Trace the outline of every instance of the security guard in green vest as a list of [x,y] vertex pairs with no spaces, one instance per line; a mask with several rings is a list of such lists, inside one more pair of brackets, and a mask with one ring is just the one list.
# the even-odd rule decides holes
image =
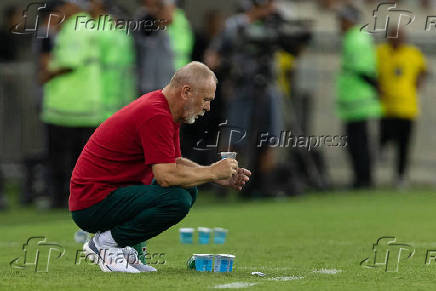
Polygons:
[[341,67],[337,80],[337,107],[338,115],[345,125],[346,134],[348,138],[348,148],[350,155],[354,176],[353,188],[364,188],[371,187],[373,183],[369,136],[367,126],[368,120],[379,116],[381,110],[377,95],[376,68],[376,51],[371,36],[365,32],[361,32],[357,24],[359,20],[359,12],[354,6],[348,5],[344,5],[338,13],[338,18],[343,38],[342,46]]
[[103,112],[100,64],[100,52],[98,44],[98,31],[86,29],[79,29],[76,25],[76,20],[89,19],[90,15],[84,12],[80,6],[72,1],[68,1],[58,9],[66,15],[56,39],[49,63],[49,70],[44,87],[44,94],[42,114],[42,121],[47,124],[49,155],[48,159],[49,181],[49,192],[52,199],[51,207],[60,208],[66,207],[69,193],[69,181],[74,164],[89,137],[102,120]]
[[[117,17],[109,13],[113,8],[112,3],[107,0],[92,0],[90,3],[90,13],[92,18],[88,21],[93,21],[98,24],[94,29],[98,31],[98,42],[100,50],[99,55],[100,62],[102,102],[102,121],[108,118],[114,113],[134,100],[137,96],[136,89],[136,80],[134,75],[135,57],[133,37],[130,32],[126,30],[126,25],[116,25],[117,21]],[[82,19],[81,24],[86,23],[88,20]]]
[[174,57],[175,68],[176,70],[187,64],[191,61],[191,57],[193,46],[193,33],[190,24],[185,15],[184,11],[181,9],[175,9],[172,22],[168,29],[170,39],[170,43],[173,50],[175,58]]

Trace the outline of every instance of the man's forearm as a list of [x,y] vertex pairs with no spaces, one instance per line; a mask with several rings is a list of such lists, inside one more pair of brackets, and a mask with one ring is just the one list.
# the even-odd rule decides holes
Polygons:
[[[179,164],[183,166],[194,168],[206,168],[206,166],[203,166],[196,163],[186,158],[181,157],[176,160],[176,164]],[[213,182],[221,185],[223,183],[219,183],[223,181],[220,180],[212,180],[206,182]]]
[[167,171],[162,175],[154,175],[159,184],[164,187],[175,186],[179,186],[187,188],[195,186],[214,181],[216,177],[215,176],[210,167],[204,167],[200,166],[196,167],[191,165],[197,165],[194,163],[186,163],[192,166],[185,166],[182,161],[178,161],[171,170]]
[[186,158],[182,157],[181,157],[177,159],[176,160],[176,164],[182,165],[187,167],[198,168],[204,167]]

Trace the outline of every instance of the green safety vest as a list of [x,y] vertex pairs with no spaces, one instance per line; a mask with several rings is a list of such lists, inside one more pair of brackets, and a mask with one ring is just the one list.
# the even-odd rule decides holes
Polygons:
[[340,118],[345,121],[356,121],[379,116],[381,111],[380,103],[375,89],[361,78],[358,73],[363,73],[374,76],[376,75],[376,50],[371,37],[363,31],[362,33],[357,26],[348,30],[344,37],[342,46],[341,69],[337,78],[337,111]]
[[83,16],[89,18],[90,16],[85,13],[79,13],[72,16],[63,23],[60,31],[58,34],[49,65],[49,69],[66,68],[73,68],[72,72],[56,77],[47,82],[44,87],[44,95],[42,117],[44,122],[61,126],[74,127],[97,127],[102,120],[102,98],[100,66],[100,52],[98,44],[97,30],[75,29],[77,16]]
[[170,39],[170,44],[173,49],[174,55],[174,65],[176,70],[180,68],[189,63],[192,59],[191,57],[193,45],[193,35],[190,23],[186,18],[184,12],[180,9],[176,9],[173,16],[173,20],[168,30]]
[[[135,99],[136,94],[134,70],[134,61],[135,57],[133,40],[131,36],[126,34],[125,30],[112,28],[107,24],[104,29],[99,34],[101,68],[102,94],[102,118],[106,119],[114,113]],[[107,23],[111,23],[112,18],[108,18]]]

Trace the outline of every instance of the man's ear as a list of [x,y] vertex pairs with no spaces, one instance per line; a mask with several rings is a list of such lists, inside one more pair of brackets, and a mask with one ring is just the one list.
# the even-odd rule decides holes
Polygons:
[[181,90],[181,93],[182,99],[186,100],[189,99],[189,94],[192,90],[192,88],[190,86],[186,85],[184,85]]

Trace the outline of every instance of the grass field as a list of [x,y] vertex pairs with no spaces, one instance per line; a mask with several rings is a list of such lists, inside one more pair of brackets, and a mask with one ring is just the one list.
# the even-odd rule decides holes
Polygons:
[[[429,265],[425,265],[426,249],[436,249],[436,228],[435,215],[436,193],[430,190],[417,190],[399,193],[386,190],[373,192],[346,192],[311,194],[296,198],[263,201],[224,203],[217,202],[211,197],[201,197],[189,215],[177,226],[149,241],[148,248],[150,253],[165,253],[166,264],[156,266],[159,272],[136,274],[102,273],[97,266],[85,264],[75,265],[75,251],[82,247],[72,239],[76,229],[67,211],[42,212],[32,209],[13,209],[0,215],[0,290],[67,290],[90,289],[149,290],[203,290],[237,282],[253,284],[246,289],[280,290],[433,290],[436,285],[436,261]],[[60,243],[66,250],[64,256],[51,262],[47,273],[35,273],[31,267],[23,269],[10,269],[9,261],[23,255],[22,245],[30,236],[46,236],[48,241]],[[395,236],[398,243],[407,243],[415,248],[415,254],[407,260],[407,252],[401,255],[398,272],[386,272],[383,266],[376,268],[363,268],[359,263],[372,254],[372,244],[381,236]],[[185,263],[192,253],[228,253],[236,255],[233,273],[201,273],[187,270]],[[178,227],[221,226],[229,229],[228,240],[224,245],[182,245],[178,240]],[[265,272],[265,277],[253,277],[251,271]],[[313,272],[324,269],[325,273]]]

